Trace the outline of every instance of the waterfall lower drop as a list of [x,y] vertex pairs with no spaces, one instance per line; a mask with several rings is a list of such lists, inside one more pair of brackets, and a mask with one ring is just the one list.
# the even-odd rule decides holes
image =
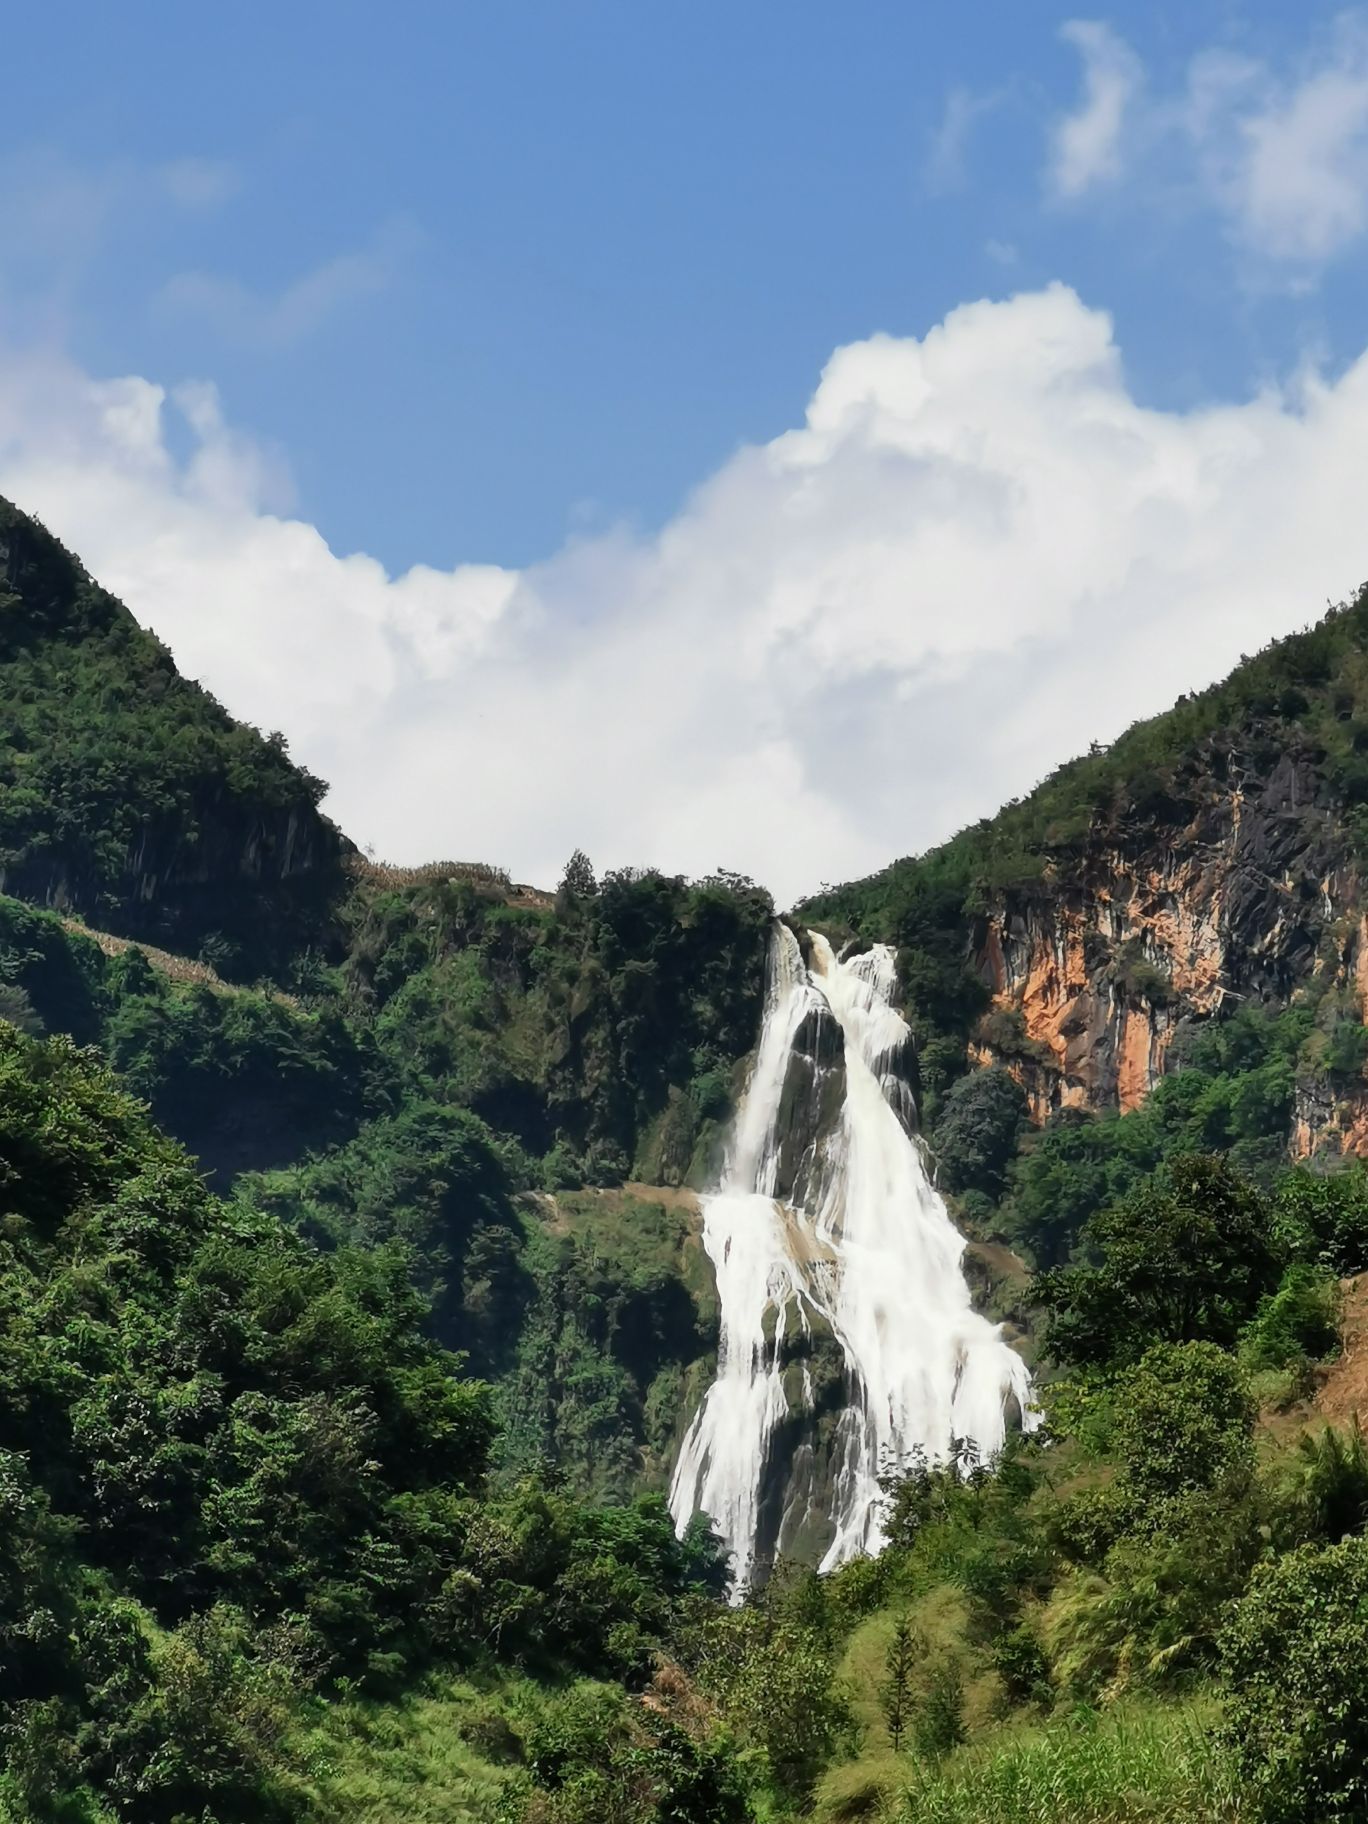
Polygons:
[[[910,1052],[910,1031],[893,1006],[895,956],[885,945],[840,961],[821,934],[811,933],[810,968],[791,929],[780,924],[771,945],[765,1011],[758,1053],[732,1130],[720,1186],[703,1204],[704,1244],[715,1269],[721,1309],[717,1374],[686,1434],[671,1487],[671,1511],[681,1532],[695,1513],[707,1513],[734,1557],[737,1596],[776,1554],[802,1544],[819,1554],[823,1571],[882,1546],[879,1475],[921,1451],[929,1461],[945,1460],[952,1438],[969,1439],[986,1460],[1001,1450],[1013,1404],[1023,1424],[1031,1424],[1028,1370],[996,1326],[974,1311],[961,1264],[964,1244],[924,1169],[910,1088],[900,1072]],[[834,1401],[814,1384],[824,1360],[842,1364]]]

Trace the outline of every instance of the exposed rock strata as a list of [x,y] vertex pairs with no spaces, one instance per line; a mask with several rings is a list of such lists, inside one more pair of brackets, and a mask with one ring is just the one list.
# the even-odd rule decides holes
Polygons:
[[[1166,1067],[1175,1038],[1186,1028],[1246,998],[1282,1006],[1323,970],[1357,991],[1361,1007],[1368,982],[1368,934],[1363,883],[1352,857],[1343,818],[1309,759],[1284,752],[1260,779],[1231,768],[1185,824],[1114,831],[1087,846],[1072,878],[1059,870],[1039,885],[1000,895],[973,933],[974,958],[994,1001],[975,1038],[977,1060],[1004,1063],[1022,1084],[1037,1122],[1058,1108],[1139,1108]],[[1322,1084],[1299,1085],[1293,1148],[1304,1155],[1325,1143],[1368,1154],[1368,1087],[1335,1096]]]

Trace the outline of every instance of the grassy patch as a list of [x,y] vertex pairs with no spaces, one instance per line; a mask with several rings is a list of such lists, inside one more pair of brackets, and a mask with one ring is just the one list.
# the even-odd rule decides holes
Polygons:
[[902,1824],[1138,1824],[1182,1819],[1184,1824],[1238,1824],[1241,1815],[1235,1771],[1211,1734],[1212,1711],[1195,1707],[1121,1709],[1103,1718],[1090,1712],[965,1748],[939,1766],[909,1765],[903,1799],[892,1815]]
[[473,1824],[490,1818],[516,1772],[517,1744],[508,1720],[508,1691],[502,1687],[486,1690],[463,1680],[432,1676],[417,1690],[394,1702],[357,1700],[319,1703],[294,1746],[314,1814],[345,1824]]

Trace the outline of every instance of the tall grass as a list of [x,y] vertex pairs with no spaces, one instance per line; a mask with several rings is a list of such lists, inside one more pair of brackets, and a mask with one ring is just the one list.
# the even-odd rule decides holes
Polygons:
[[1092,1712],[961,1751],[939,1767],[915,1766],[902,1801],[892,1812],[901,1824],[1141,1824],[1182,1819],[1182,1824],[1238,1824],[1241,1815],[1234,1769],[1209,1729],[1210,1713],[1174,1708],[1119,1709],[1104,1719]]
[[292,1742],[292,1756],[310,1816],[328,1820],[328,1824],[471,1824],[494,1817],[515,1771],[502,1754],[493,1763],[488,1757],[487,1738],[502,1727],[518,1681],[507,1680],[486,1694],[458,1679],[434,1675],[421,1687],[391,1702],[356,1699],[317,1703]]

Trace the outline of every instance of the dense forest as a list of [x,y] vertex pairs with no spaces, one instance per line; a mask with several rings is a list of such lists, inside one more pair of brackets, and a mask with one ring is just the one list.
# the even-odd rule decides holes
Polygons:
[[[682,1427],[713,1371],[718,1303],[697,1220],[759,1024],[773,905],[749,880],[595,869],[576,853],[553,892],[518,887],[489,863],[394,869],[361,859],[318,811],[323,787],[176,673],[167,652],[30,519],[0,507],[0,1489],[0,1818],[19,1824],[229,1824],[239,1819],[587,1824],[724,1824],[796,1818],[975,1824],[1187,1818],[1281,1824],[1368,1817],[1368,1452],[1356,1420],[1368,1313],[1368,1175],[1347,1147],[1295,1143],[1298,1120],[1367,1084],[1368,1040],[1351,939],[1368,773],[1368,596],[1071,768],[942,849],[821,897],[795,916],[843,939],[892,942],[917,1043],[922,1128],[985,1304],[1015,1324],[1037,1373],[1043,1423],[988,1466],[960,1439],[949,1462],[889,1466],[887,1551],[826,1576],[786,1563],[737,1607],[724,1601],[729,1567],[705,1522],[676,1539],[662,1496]],[[1180,854],[1236,782],[1251,802],[1292,756],[1298,856],[1335,889],[1306,899],[1284,867],[1292,950],[1223,952],[1238,993],[1207,1010],[1181,997],[1154,952],[1123,936],[1087,963],[1121,1006],[1163,1011],[1173,1030],[1152,1087],[1132,1104],[1041,1105],[1039,1043],[981,966],[984,929],[1054,901],[1105,858]]]

